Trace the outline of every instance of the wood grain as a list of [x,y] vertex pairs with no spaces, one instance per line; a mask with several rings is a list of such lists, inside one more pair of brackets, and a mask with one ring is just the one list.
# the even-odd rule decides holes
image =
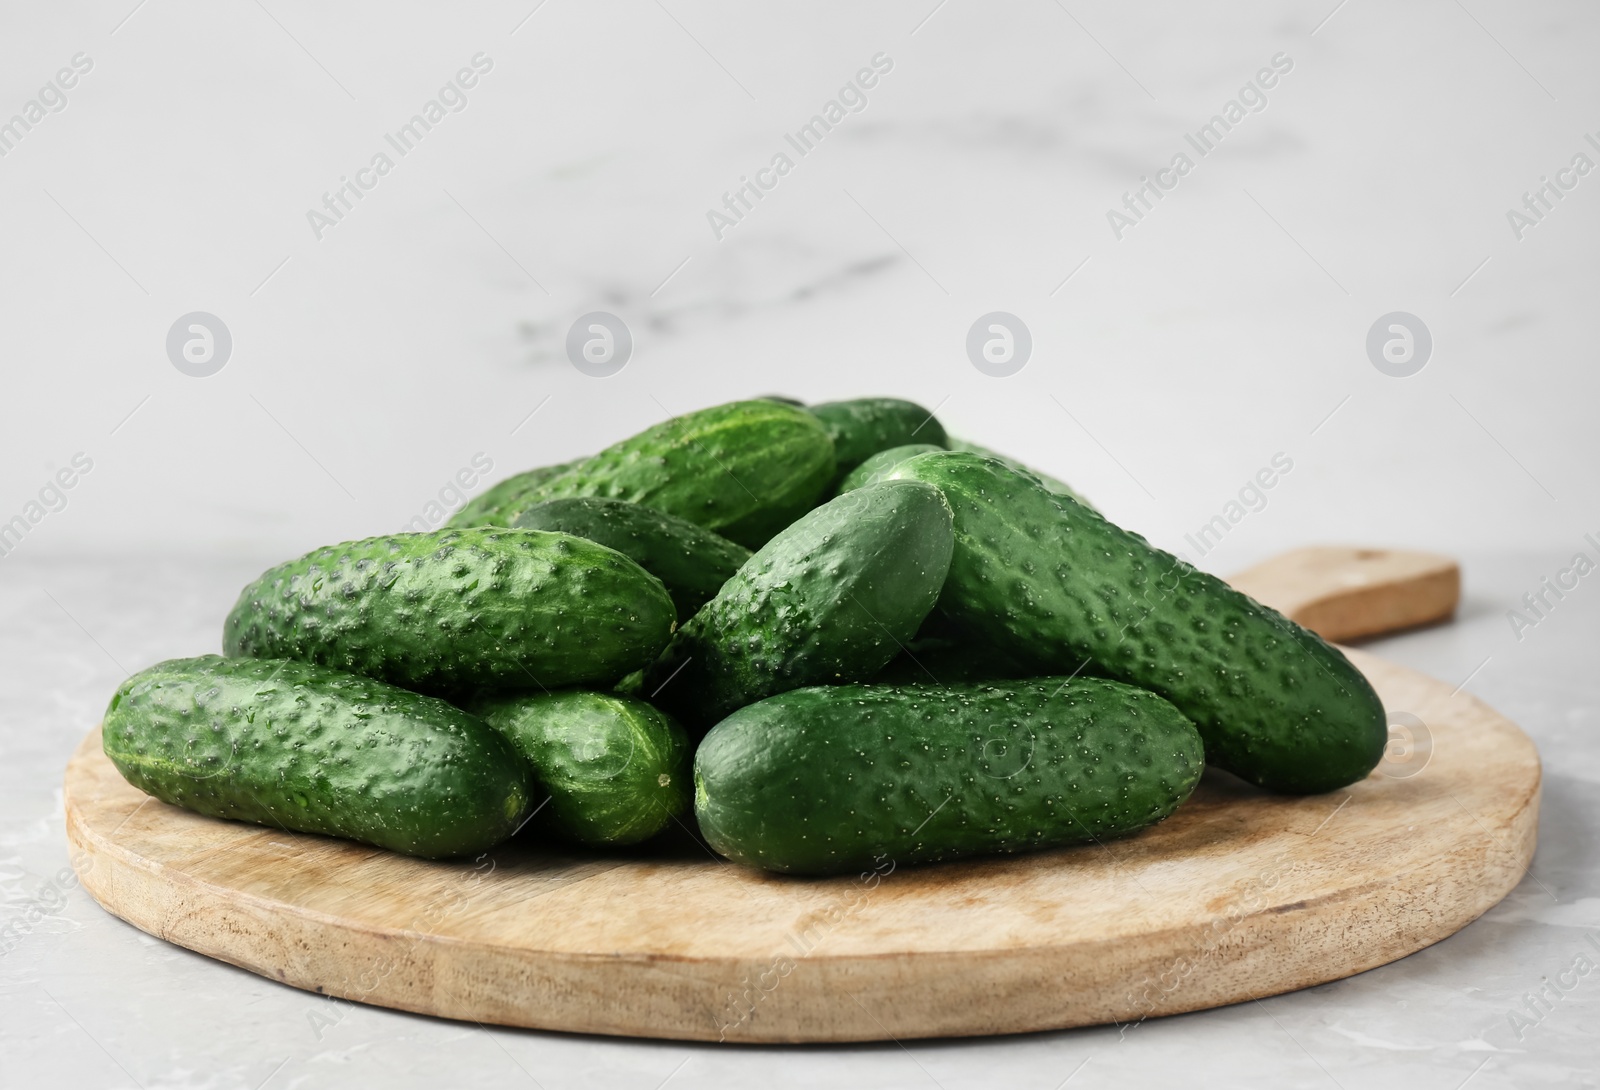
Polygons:
[[1458,564],[1450,558],[1431,553],[1384,549],[1318,546],[1287,552],[1229,578],[1228,583],[1331,641],[1343,642],[1441,621],[1451,616],[1458,605],[1462,583]]
[[809,880],[765,875],[713,859],[691,843],[653,855],[577,857],[511,844],[476,862],[426,863],[345,842],[213,820],[157,803],[127,784],[102,754],[98,730],[87,735],[65,773],[66,824],[84,884],[105,907],[149,933],[297,987],[396,1008],[480,1022],[598,1033],[749,1042],[841,1041],[1009,1033],[1151,1017],[1238,1002],[1340,978],[1393,961],[1454,933],[1514,888],[1534,854],[1541,769],[1533,744],[1514,724],[1449,686],[1361,653],[1351,654],[1417,743],[1363,782],[1333,796],[1271,797],[1222,774],[1209,774],[1193,799],[1168,821],[1129,840],[1020,857],[895,870],[868,878]]

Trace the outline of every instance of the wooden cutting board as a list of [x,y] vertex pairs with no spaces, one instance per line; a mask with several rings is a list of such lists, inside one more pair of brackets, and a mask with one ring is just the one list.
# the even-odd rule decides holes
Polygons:
[[[1127,840],[1029,855],[817,880],[765,875],[716,859],[690,839],[635,855],[571,855],[523,845],[504,846],[478,862],[423,862],[342,841],[208,819],[153,801],[127,784],[101,753],[99,731],[89,733],[65,772],[66,825],[84,884],[103,906],[149,933],[297,987],[374,1004],[480,1022],[597,1033],[748,1042],[838,1041],[1009,1033],[1143,1018],[1228,1004],[1342,978],[1398,959],[1455,933],[1518,884],[1534,852],[1540,785],[1539,756],[1518,727],[1452,686],[1352,651],[1389,709],[1394,739],[1380,771],[1343,792],[1304,799],[1267,795],[1223,774],[1208,774],[1191,801],[1165,823]],[[1416,588],[1405,570],[1438,576],[1439,557],[1420,565],[1367,550],[1280,562],[1280,571],[1299,571],[1281,605],[1326,603],[1339,586],[1362,593],[1391,625],[1439,615],[1438,588],[1395,603]],[[1398,590],[1388,595],[1369,592],[1386,579]]]

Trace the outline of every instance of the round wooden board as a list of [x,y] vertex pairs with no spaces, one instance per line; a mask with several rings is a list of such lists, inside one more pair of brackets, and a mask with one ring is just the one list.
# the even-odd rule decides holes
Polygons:
[[1266,795],[1223,775],[1209,775],[1191,800],[1169,821],[1128,840],[1022,856],[822,880],[768,876],[714,859],[691,843],[647,857],[577,856],[506,845],[480,861],[432,864],[336,840],[208,819],[153,801],[126,783],[102,754],[98,730],[86,737],[65,773],[66,824],[84,886],[110,911],[161,938],[307,990],[439,1016],[555,1030],[742,1042],[840,1041],[1008,1033],[1138,1019],[1223,1005],[1335,980],[1393,961],[1453,934],[1517,885],[1534,853],[1540,785],[1539,757],[1525,733],[1480,702],[1437,681],[1358,652],[1350,653],[1418,744],[1348,791],[1306,799]]

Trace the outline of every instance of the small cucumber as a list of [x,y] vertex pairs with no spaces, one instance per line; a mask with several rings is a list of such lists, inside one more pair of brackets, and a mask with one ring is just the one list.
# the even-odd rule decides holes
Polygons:
[[689,728],[702,731],[736,708],[779,692],[804,686],[864,680],[883,667],[916,632],[936,601],[951,559],[950,514],[937,490],[911,482],[888,482],[847,493],[810,512],[763,547],[677,634],[662,657],[647,670],[641,691],[674,712]]
[[1068,496],[1092,510],[1098,509],[1067,483],[1030,467],[1019,461],[967,440],[951,437],[947,444],[949,450],[961,451],[996,460],[1013,470],[1033,476],[1049,491],[1061,495]]
[[545,482],[566,472],[574,463],[570,462],[527,470],[499,482],[465,504],[445,525],[450,528],[481,526],[509,527],[515,514],[527,505],[526,497]]
[[564,837],[590,846],[622,846],[650,838],[690,808],[692,751],[683,728],[651,705],[616,694],[565,690],[486,703],[473,709],[510,741],[530,766],[534,785],[546,799],[533,823]]
[[988,684],[908,686],[850,685],[800,689],[745,707],[716,726],[700,744],[695,763],[696,816],[708,844],[736,862],[768,870],[808,874],[856,873],[889,862],[908,864],[1032,850],[1126,835],[1167,817],[1189,796],[1203,772],[1202,745],[1193,725],[1173,705],[1146,691],[1106,680],[1053,678]]
[[918,455],[945,449],[934,444],[910,444],[890,448],[873,454],[844,476],[836,491],[840,494],[874,483],[887,477],[900,463]]
[[[583,460],[521,497],[522,510],[544,500],[593,495],[629,501],[687,520],[746,547],[756,548],[813,506],[834,478],[834,447],[819,419],[802,409],[767,399],[729,403],[674,418]],[[510,521],[522,512],[513,504],[506,509]]]
[[1047,490],[1036,478],[970,453],[941,451],[903,462],[892,477],[931,483],[943,492],[954,513],[956,547],[939,610],[988,645],[1040,673],[1070,673],[1082,667],[1151,690],[1168,699],[1198,725],[1210,763],[1274,791],[1309,794],[1330,791],[1365,778],[1380,760],[1388,737],[1384,707],[1369,683],[1341,652],[1301,626],[1107,520],[1083,505]]
[[837,476],[842,477],[875,453],[898,446],[920,443],[927,443],[942,449],[946,446],[946,434],[942,425],[930,411],[910,401],[892,398],[865,398],[824,403],[808,407],[809,411],[821,420],[834,444]]
[[443,701],[373,680],[295,661],[206,657],[165,661],[127,678],[112,698],[103,721],[103,750],[132,785],[165,802],[210,816],[358,840],[409,855],[432,858],[480,853],[514,833],[530,806],[528,770],[509,744],[484,722]]
[[577,497],[541,502],[520,514],[514,524],[517,528],[564,532],[602,544],[626,555],[661,580],[672,597],[680,618],[689,619],[751,557],[751,551],[692,523],[631,502],[594,497]]
[[670,638],[677,614],[661,582],[619,552],[572,535],[515,529],[469,528],[371,538],[321,549],[267,571],[243,591],[224,625],[224,651],[231,656],[299,659],[442,695],[468,691],[518,691],[616,679],[654,659]]

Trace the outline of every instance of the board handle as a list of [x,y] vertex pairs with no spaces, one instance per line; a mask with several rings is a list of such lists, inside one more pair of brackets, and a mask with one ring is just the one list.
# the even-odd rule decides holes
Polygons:
[[1459,565],[1449,557],[1423,552],[1372,548],[1316,546],[1288,551],[1227,579],[1234,588],[1274,608],[1331,642],[1345,642],[1436,622],[1452,616],[1459,602],[1461,582]]

